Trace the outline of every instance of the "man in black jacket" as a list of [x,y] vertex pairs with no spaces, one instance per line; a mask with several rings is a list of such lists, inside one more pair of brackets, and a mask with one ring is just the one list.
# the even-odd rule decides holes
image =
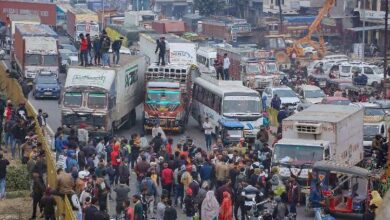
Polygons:
[[155,52],[155,53],[159,52],[158,56],[158,61],[157,65],[160,65],[160,61],[161,61],[161,65],[164,66],[165,64],[165,60],[166,46],[165,37],[161,37],[160,39],[156,41],[157,45]]
[[123,37],[120,37],[120,38],[116,40],[112,43],[113,59],[113,64],[119,65],[117,64],[119,64],[120,54],[120,47],[121,49]]

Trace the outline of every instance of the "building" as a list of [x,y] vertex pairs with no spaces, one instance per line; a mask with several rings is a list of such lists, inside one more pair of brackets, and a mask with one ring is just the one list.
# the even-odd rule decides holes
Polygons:
[[349,29],[354,32],[357,32],[358,38],[358,43],[363,42],[363,32],[365,35],[365,42],[367,46],[372,43],[377,45],[379,49],[384,48],[384,44],[388,47],[389,43],[388,41],[386,45],[384,41],[384,37],[385,29],[384,31],[385,15],[385,0],[368,0],[364,1],[360,0],[357,0],[357,6],[354,10],[354,27]]
[[162,17],[169,18],[174,18],[178,19],[183,17],[183,15],[187,14],[192,12],[193,8],[193,0],[153,0],[153,2],[152,6],[154,11],[164,16]]

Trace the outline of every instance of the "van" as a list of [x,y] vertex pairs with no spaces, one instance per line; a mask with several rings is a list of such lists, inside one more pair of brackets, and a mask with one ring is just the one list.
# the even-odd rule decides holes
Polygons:
[[339,69],[340,73],[340,78],[352,78],[353,74],[353,73],[357,72],[366,75],[368,79],[367,84],[368,85],[370,85],[374,87],[379,85],[383,79],[383,69],[381,69],[377,66],[368,64],[363,62],[345,62],[341,64],[340,63]]

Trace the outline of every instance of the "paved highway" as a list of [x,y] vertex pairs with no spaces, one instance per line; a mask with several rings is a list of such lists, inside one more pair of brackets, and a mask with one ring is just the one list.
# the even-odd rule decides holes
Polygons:
[[[56,131],[57,127],[61,126],[61,121],[60,108],[57,100],[48,100],[44,99],[38,100],[34,99],[30,92],[29,100],[36,110],[41,109],[49,114],[47,122],[52,131]],[[195,145],[205,148],[205,142],[203,134],[200,129],[196,121],[191,118],[184,134],[178,135],[173,135],[174,143],[177,143],[178,140],[183,139],[188,136],[194,139]],[[130,138],[131,134],[136,132],[139,133],[143,132],[141,124],[141,117],[143,109],[142,105],[137,107],[137,122],[135,126],[130,129],[126,130],[122,129],[116,132],[116,135],[125,137]],[[298,218],[296,219],[305,220],[314,219],[313,215],[306,214],[303,207],[298,207]],[[115,201],[113,201],[109,200],[108,206],[110,215],[114,215],[115,211]],[[131,192],[134,193],[136,192],[135,185],[135,175],[136,174],[132,173],[131,180]],[[66,74],[60,74],[59,78],[62,85],[65,83]],[[178,209],[179,219],[186,219],[182,211]],[[68,43],[68,39],[65,37],[61,37],[60,40],[63,43]],[[7,61],[2,63],[7,65]],[[347,219],[345,218],[338,218],[336,219]],[[113,195],[114,200],[115,200],[115,195]],[[147,137],[150,139],[150,136]]]

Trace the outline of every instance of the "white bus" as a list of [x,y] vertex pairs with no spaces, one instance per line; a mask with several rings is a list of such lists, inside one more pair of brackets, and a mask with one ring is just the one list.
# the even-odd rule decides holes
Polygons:
[[216,72],[214,66],[214,60],[215,60],[217,56],[217,52],[216,48],[210,47],[199,47],[197,51],[197,55],[196,60],[197,58],[197,64],[199,69],[201,73],[214,73]]
[[244,126],[244,137],[253,140],[255,137],[263,122],[261,111],[261,99],[257,91],[251,89],[243,85],[242,81],[224,81],[213,78],[206,75],[204,75],[195,79],[193,91],[192,116],[201,126],[207,116],[214,127],[213,131],[214,135],[218,135],[218,121],[222,118],[234,118],[239,120]]

